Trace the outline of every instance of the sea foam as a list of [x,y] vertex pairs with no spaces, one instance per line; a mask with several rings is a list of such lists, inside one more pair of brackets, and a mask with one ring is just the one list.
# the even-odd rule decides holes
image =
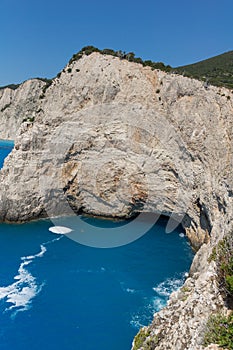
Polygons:
[[155,287],[153,287],[154,292],[156,292],[155,296],[151,298],[145,298],[145,303],[144,307],[140,310],[138,310],[138,313],[132,315],[130,323],[133,328],[139,329],[140,327],[147,326],[150,321],[148,316],[149,314],[153,315],[164,307],[165,307],[168,299],[171,293],[179,289],[184,282],[186,276],[187,278],[187,273],[182,273],[176,278],[168,278],[160,283]]
[[184,272],[182,275],[177,278],[169,278],[164,281],[160,283],[155,287],[153,289],[157,294],[159,296],[166,297],[168,298],[172,292],[176,291],[177,290],[181,287],[184,282],[184,278],[186,275]]
[[6,302],[12,304],[11,306],[5,309],[6,312],[10,310],[15,309],[14,316],[20,311],[24,311],[28,310],[31,306],[32,299],[42,290],[43,284],[37,284],[36,278],[28,271],[27,266],[31,264],[34,259],[43,257],[47,250],[46,245],[55,241],[59,239],[55,239],[45,243],[40,246],[40,252],[34,255],[30,255],[21,257],[21,263],[18,270],[18,274],[14,278],[15,282],[7,286],[0,287],[0,300],[5,299]]

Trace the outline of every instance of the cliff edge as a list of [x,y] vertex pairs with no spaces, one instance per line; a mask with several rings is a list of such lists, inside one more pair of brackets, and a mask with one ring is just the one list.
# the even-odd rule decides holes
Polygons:
[[211,86],[207,87],[200,81],[156,70],[112,56],[93,53],[71,62],[50,85],[37,79],[26,82],[16,90],[4,89],[0,91],[0,138],[10,138],[15,140],[15,146],[0,172],[0,221],[19,222],[42,217],[69,214],[70,210],[76,213],[82,212],[109,217],[129,217],[141,212],[153,212],[166,215],[182,223],[191,242],[198,251],[194,259],[189,276],[183,288],[172,295],[167,307],[156,315],[151,326],[143,330],[144,336],[139,346],[134,343],[134,349],[195,350],[202,348],[204,331],[209,315],[220,309],[225,310],[225,300],[219,292],[216,280],[216,263],[209,259],[213,248],[224,236],[232,232],[232,183],[233,94],[230,90]]

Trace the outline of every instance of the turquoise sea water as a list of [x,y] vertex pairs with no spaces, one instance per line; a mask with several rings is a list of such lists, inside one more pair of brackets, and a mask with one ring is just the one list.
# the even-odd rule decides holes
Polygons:
[[[166,219],[162,217],[144,236],[132,243],[116,248],[107,249],[93,248],[80,244],[62,235],[53,234],[48,230],[53,224],[47,219],[20,225],[0,224],[0,350],[7,350],[104,350],[127,350],[131,348],[132,341],[140,326],[148,324],[153,319],[153,313],[165,305],[170,293],[181,285],[189,268],[193,255],[190,247],[180,228],[169,234],[165,233]],[[127,222],[116,222],[91,218],[79,217],[84,222],[89,224],[89,235],[95,235],[95,226],[103,227],[111,233],[112,227],[127,227]],[[67,218],[66,224],[68,227],[71,219]],[[133,231],[133,224],[129,227]]]

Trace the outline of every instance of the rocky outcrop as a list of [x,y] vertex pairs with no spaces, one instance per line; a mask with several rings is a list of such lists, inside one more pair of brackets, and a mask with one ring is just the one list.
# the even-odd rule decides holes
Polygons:
[[38,112],[39,108],[39,98],[42,93],[42,88],[47,84],[43,81],[38,79],[33,79],[23,82],[19,87],[15,89],[9,88],[0,89],[0,121],[1,119],[0,128],[0,139],[7,139],[14,140],[16,136],[23,121],[29,120],[33,120]]
[[[206,325],[211,314],[227,313],[227,309],[225,301],[220,293],[216,277],[216,269],[215,262],[210,259],[213,241],[212,244],[203,244],[194,259],[189,275],[184,284],[177,292],[173,292],[166,307],[154,315],[154,319],[152,323],[149,327],[145,327],[140,330],[142,341],[139,345],[135,341],[133,345],[133,350],[140,349],[173,350],[203,350],[207,348],[202,345],[206,330]],[[220,349],[216,345],[208,347],[208,349]],[[222,228],[216,226],[213,230]]]
[[[147,349],[146,341],[150,343],[149,349],[197,350],[201,345],[203,332],[209,313],[225,305],[216,287],[214,262],[208,263],[208,257],[217,241],[231,229],[229,224],[232,219],[232,177],[233,95],[229,90],[210,86],[207,90],[202,82],[159,71],[110,56],[94,53],[89,56],[85,56],[66,67],[59,77],[43,92],[43,82],[31,81],[20,87],[22,102],[12,102],[10,117],[14,126],[11,135],[4,126],[7,108],[1,112],[2,136],[13,138],[19,125],[25,117],[26,112],[34,117],[22,123],[15,141],[15,147],[0,173],[0,219],[4,221],[23,221],[47,215],[51,216],[83,211],[90,214],[115,217],[128,217],[143,211],[164,214],[182,223],[193,245],[200,249],[194,260],[189,277],[183,288],[171,296],[168,306],[155,316],[153,323],[147,330],[148,336],[140,349]],[[1,106],[6,105],[8,91],[2,91],[0,97]],[[173,229],[174,221],[170,219],[167,230]],[[21,122],[14,124],[14,119]],[[21,106],[24,112],[19,112]]]

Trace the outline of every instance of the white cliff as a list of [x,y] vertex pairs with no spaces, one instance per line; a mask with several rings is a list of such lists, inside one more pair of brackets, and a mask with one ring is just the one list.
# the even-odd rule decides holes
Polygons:
[[38,107],[38,102],[42,87],[45,86],[46,83],[41,80],[37,79],[33,79],[25,82],[20,85],[17,89],[13,89],[9,88],[0,89],[0,113],[1,117],[0,130],[0,139],[7,139],[14,140],[23,121],[29,119],[33,120],[36,114]]
[[[141,211],[160,213],[171,216],[182,223],[193,245],[200,248],[194,260],[189,277],[185,284],[185,297],[182,290],[172,295],[168,306],[155,316],[153,323],[148,329],[148,339],[159,339],[158,343],[151,341],[149,349],[195,350],[201,348],[202,335],[209,313],[225,305],[217,290],[214,262],[207,262],[213,246],[231,229],[232,211],[232,173],[233,95],[230,90],[210,86],[207,90],[201,82],[180,76],[159,71],[115,57],[93,53],[67,66],[58,78],[43,92],[44,82],[36,80],[28,81],[14,91],[0,90],[1,138],[15,138],[15,147],[0,173],[0,220],[5,221],[24,221],[39,217],[65,214],[72,211],[112,217],[128,217]],[[23,122],[26,116],[33,116],[33,119]],[[147,349],[145,344],[140,348]]]

